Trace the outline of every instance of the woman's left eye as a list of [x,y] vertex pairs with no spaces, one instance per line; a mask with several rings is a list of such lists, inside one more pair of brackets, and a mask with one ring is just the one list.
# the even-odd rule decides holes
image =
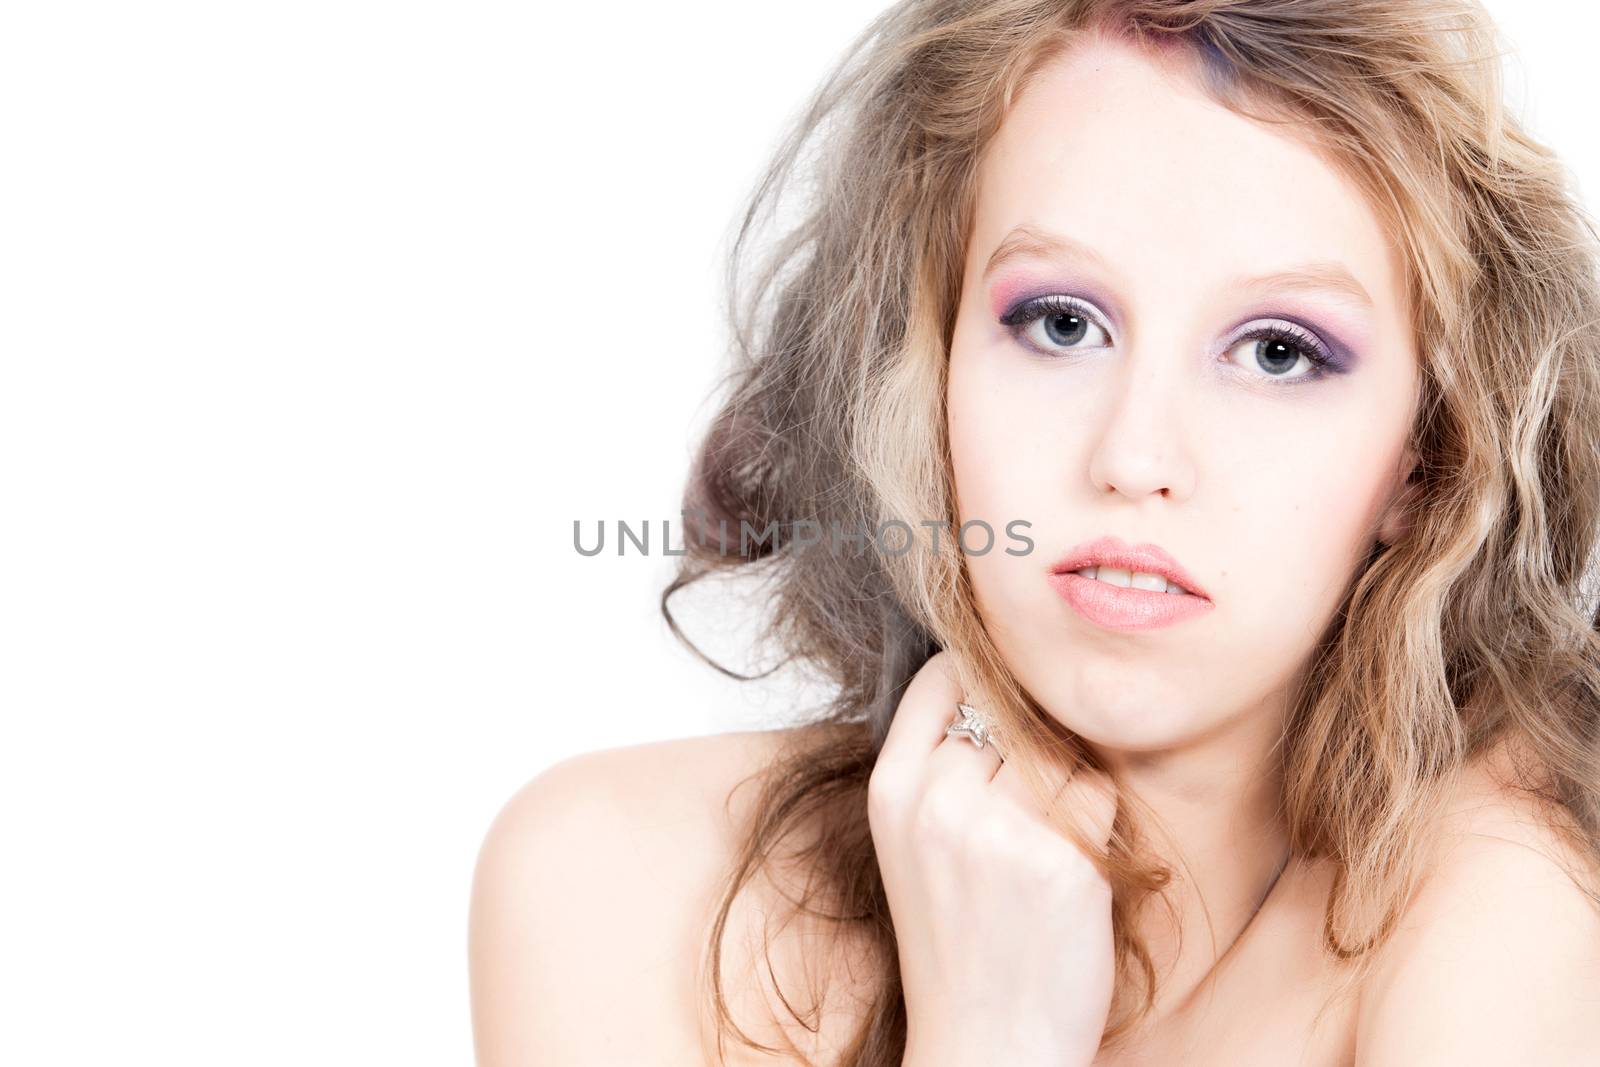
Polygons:
[[[1241,353],[1235,362],[1257,369],[1266,377],[1291,381],[1311,380],[1323,376],[1332,362],[1321,342],[1302,328],[1288,323],[1281,323],[1255,329],[1229,347],[1228,354]],[[1305,370],[1301,373],[1294,373],[1303,363]]]

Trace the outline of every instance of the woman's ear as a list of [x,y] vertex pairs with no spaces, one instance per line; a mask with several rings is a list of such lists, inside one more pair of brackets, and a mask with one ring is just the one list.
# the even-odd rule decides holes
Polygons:
[[1397,469],[1400,473],[1398,484],[1391,492],[1391,496],[1378,527],[1377,540],[1386,545],[1396,544],[1405,538],[1410,531],[1421,490],[1418,457],[1408,446]]

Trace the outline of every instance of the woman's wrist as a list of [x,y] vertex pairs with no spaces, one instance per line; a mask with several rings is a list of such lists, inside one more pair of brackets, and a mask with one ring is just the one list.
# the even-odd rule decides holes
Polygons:
[[1059,1049],[1044,1053],[1037,1048],[1020,1048],[1013,1044],[986,1042],[980,1047],[973,1047],[954,1041],[921,1042],[909,1038],[900,1067],[1091,1067],[1097,1049],[1078,1055],[1064,1055]]

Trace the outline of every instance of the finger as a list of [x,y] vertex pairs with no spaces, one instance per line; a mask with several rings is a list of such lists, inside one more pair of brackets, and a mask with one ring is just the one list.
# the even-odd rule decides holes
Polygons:
[[954,656],[944,650],[931,657],[913,678],[897,708],[874,772],[886,780],[925,784],[934,778],[953,777],[978,785],[986,785],[999,765],[1000,757],[995,745],[987,741],[981,749],[966,735],[950,735],[947,729],[961,718],[957,705],[965,699]]
[[1071,768],[1050,765],[1039,768],[1046,784],[1046,797],[1043,807],[1015,764],[1009,761],[1000,766],[991,783],[992,788],[1010,797],[1054,829],[1063,822],[1072,825],[1093,845],[1103,849],[1109,840],[1117,808],[1117,798],[1114,784],[1107,774],[1086,766]]
[[954,658],[949,652],[941,651],[930,658],[911,680],[896,709],[877,761],[880,766],[916,765],[920,767],[928,757],[946,738],[945,729],[957,717],[956,706],[964,697],[955,669]]
[[[931,776],[953,775],[986,785],[1002,765],[1002,755],[992,739],[986,740],[981,749],[965,734],[947,734],[944,739],[929,756],[927,762],[927,773]],[[960,718],[960,710],[953,705],[945,730]],[[981,710],[977,709],[987,725],[988,719]]]

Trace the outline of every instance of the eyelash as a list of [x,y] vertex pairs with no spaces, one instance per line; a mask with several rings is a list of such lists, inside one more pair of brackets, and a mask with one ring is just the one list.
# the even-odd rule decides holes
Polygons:
[[[1312,333],[1294,324],[1284,323],[1260,327],[1237,337],[1229,347],[1229,351],[1245,340],[1265,340],[1285,344],[1303,355],[1312,365],[1312,372],[1293,378],[1270,375],[1261,376],[1270,379],[1282,378],[1286,383],[1297,384],[1325,378],[1338,369],[1326,345]],[[1097,316],[1082,302],[1070,296],[1051,294],[1026,301],[1003,316],[1000,321],[1019,338],[1030,325],[1049,315],[1065,314],[1088,319],[1109,335]]]

